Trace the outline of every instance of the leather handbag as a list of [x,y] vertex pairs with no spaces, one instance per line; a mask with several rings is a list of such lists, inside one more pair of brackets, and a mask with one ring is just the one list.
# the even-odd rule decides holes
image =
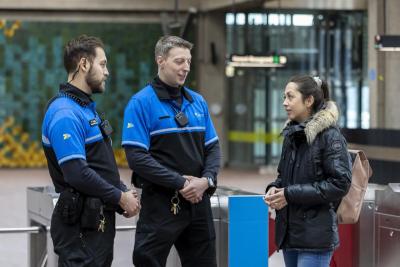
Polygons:
[[352,169],[352,179],[350,188],[348,192],[342,199],[337,211],[338,222],[341,224],[352,224],[357,223],[359,218],[364,198],[367,188],[369,179],[373,173],[368,160],[365,154],[362,150],[349,150],[350,156],[351,154],[353,160]]

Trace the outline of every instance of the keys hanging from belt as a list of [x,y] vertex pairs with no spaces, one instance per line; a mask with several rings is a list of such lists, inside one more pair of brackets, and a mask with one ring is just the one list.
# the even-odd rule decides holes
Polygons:
[[176,191],[174,195],[171,199],[171,204],[172,204],[171,208],[171,212],[175,215],[179,214],[180,206],[179,207],[180,200],[178,196],[178,191]]
[[103,206],[101,206],[100,211],[100,217],[98,229],[98,232],[103,232],[104,234],[106,222],[105,217],[103,211]]

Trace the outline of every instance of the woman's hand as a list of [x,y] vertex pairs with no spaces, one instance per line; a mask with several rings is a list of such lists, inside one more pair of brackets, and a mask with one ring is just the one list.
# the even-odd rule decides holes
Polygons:
[[269,205],[270,207],[274,209],[279,210],[283,208],[288,204],[284,195],[284,188],[279,188],[271,187],[268,191],[264,197],[264,199],[265,203]]
[[272,204],[267,200],[267,196],[268,197],[276,193],[277,188],[275,187],[271,187],[267,192],[264,197],[264,202],[268,205],[270,206]]

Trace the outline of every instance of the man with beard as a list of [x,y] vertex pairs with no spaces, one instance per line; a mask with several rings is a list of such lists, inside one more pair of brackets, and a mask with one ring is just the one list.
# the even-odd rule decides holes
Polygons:
[[64,65],[68,75],[68,82],[60,85],[59,93],[48,104],[42,127],[42,144],[47,159],[49,172],[56,190],[60,195],[52,216],[51,225],[51,235],[56,253],[59,257],[59,266],[111,266],[113,257],[113,245],[115,234],[115,212],[118,211],[126,217],[132,217],[138,213],[140,206],[135,192],[129,189],[121,182],[111,144],[111,126],[97,114],[95,102],[91,98],[92,94],[105,92],[105,82],[109,74],[106,66],[107,62],[102,41],[97,38],[83,35],[68,42],[64,50]]
[[133,261],[136,267],[160,267],[165,265],[168,254],[172,245],[176,247],[183,267],[216,267],[215,233],[210,203],[210,197],[216,189],[217,175],[220,164],[220,151],[218,138],[209,114],[207,104],[201,95],[183,86],[190,69],[192,43],[175,36],[164,36],[158,41],[155,48],[155,59],[158,66],[158,76],[148,85],[132,97],[125,110],[122,142],[130,168],[134,171],[133,178],[136,185],[142,188],[141,203],[142,207],[137,225]]

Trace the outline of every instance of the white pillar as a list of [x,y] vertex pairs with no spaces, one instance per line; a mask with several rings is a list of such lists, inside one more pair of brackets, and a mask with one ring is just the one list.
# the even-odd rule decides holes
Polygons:
[[197,55],[197,80],[198,84],[197,88],[207,101],[209,106],[210,112],[219,137],[223,155],[223,163],[227,162],[228,151],[227,130],[227,116],[226,101],[228,97],[226,88],[225,65],[226,42],[225,23],[225,14],[222,12],[210,12],[206,13],[200,13],[198,17],[198,29],[197,42],[195,47]]

